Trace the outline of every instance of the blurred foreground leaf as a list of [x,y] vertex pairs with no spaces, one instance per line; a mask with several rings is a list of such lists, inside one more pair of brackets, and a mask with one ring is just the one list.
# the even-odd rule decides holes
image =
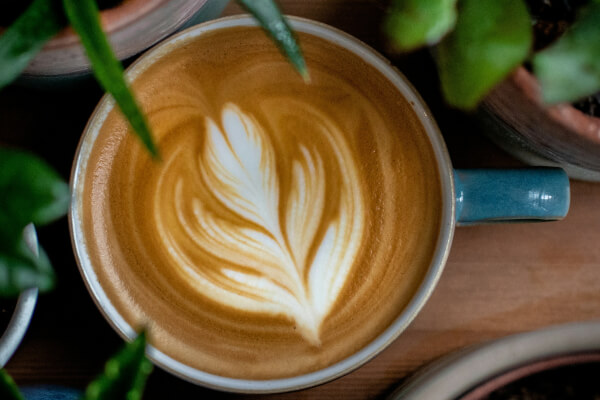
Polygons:
[[549,103],[576,101],[580,98],[600,91],[600,1],[593,0],[586,8],[582,9],[575,24],[551,46],[537,54],[533,59],[534,72],[541,84],[544,100]]
[[12,378],[4,369],[0,369],[0,399],[7,400],[25,400]]
[[391,40],[396,49],[400,51],[409,51],[421,46],[431,45],[436,43],[454,27],[457,17],[456,0],[394,0],[384,24],[384,29]]
[[60,7],[55,0],[35,0],[26,10],[0,37],[0,88],[4,87],[18,77],[47,41],[59,31],[65,24],[64,16]]
[[43,225],[53,221],[66,214],[69,201],[69,187],[62,179],[50,166],[40,159],[22,151],[0,148],[0,239],[5,240],[16,239],[28,223],[32,222],[36,225]]
[[[128,344],[114,356],[107,361],[104,372],[88,385],[81,400],[141,400],[147,378],[152,369],[152,365],[145,356],[146,337],[144,333],[140,333],[134,341]],[[25,400],[12,378],[2,369],[0,373],[0,400]],[[64,398],[65,394],[50,391],[41,395],[45,398]],[[72,394],[68,394],[70,399]]]
[[0,296],[12,296],[27,288],[36,287],[43,291],[52,288],[54,283],[54,275],[49,260],[41,248],[38,256],[24,243],[23,232],[25,226],[31,222],[39,226],[49,223],[66,214],[69,202],[69,187],[54,170],[43,161],[32,155],[19,151],[0,148]]
[[154,158],[159,158],[159,153],[146,120],[125,81],[122,66],[115,56],[101,27],[98,7],[94,0],[63,0],[65,12],[71,25],[79,36],[89,58],[95,76],[105,90],[113,96],[117,104],[142,142]]
[[280,49],[300,74],[306,82],[309,80],[309,75],[303,55],[294,34],[285,18],[282,15],[276,3],[272,0],[237,0],[247,11],[253,15],[274,40]]
[[3,246],[0,249],[0,297],[16,297],[25,289],[36,287],[41,291],[48,291],[54,287],[55,277],[50,261],[42,248],[38,246],[39,255],[37,255],[21,240],[11,247],[7,248]]
[[141,400],[147,378],[152,369],[152,365],[149,360],[145,357],[146,335],[142,331],[133,342],[127,344],[125,348],[120,351],[107,362],[103,373],[88,385],[83,400]]
[[531,20],[523,0],[459,0],[459,14],[454,31],[443,39],[437,49],[436,60],[445,97],[451,105],[470,110],[497,84],[526,59],[532,43]]

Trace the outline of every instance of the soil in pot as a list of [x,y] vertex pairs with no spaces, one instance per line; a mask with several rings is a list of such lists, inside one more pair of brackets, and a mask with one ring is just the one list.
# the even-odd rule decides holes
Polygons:
[[576,16],[577,10],[588,2],[588,0],[526,0],[532,19],[534,35],[534,50],[536,51],[545,48],[563,34],[566,30],[574,21]]
[[600,362],[591,362],[582,364],[568,365],[540,372],[520,379],[496,390],[483,399],[487,400],[593,400],[600,399],[600,385],[598,379],[600,375]]
[[600,118],[600,92],[594,95],[590,96],[579,101],[573,104],[575,108],[576,108],[585,113],[592,116]]

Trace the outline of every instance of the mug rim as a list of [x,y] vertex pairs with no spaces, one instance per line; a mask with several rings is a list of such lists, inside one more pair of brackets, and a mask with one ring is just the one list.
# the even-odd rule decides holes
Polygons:
[[[453,169],[445,143],[428,107],[416,90],[400,72],[386,59],[376,51],[358,39],[338,29],[323,23],[304,18],[287,16],[288,21],[295,31],[311,34],[342,47],[356,55],[380,72],[405,98],[412,107],[426,133],[435,156],[442,195],[440,228],[434,253],[429,267],[413,297],[388,327],[369,343],[351,355],[325,368],[293,377],[261,380],[230,378],[208,373],[186,365],[170,357],[148,343],[146,350],[147,355],[155,365],[187,381],[213,389],[231,392],[248,393],[272,393],[292,391],[316,386],[343,376],[365,364],[390,345],[409,325],[429,298],[440,277],[447,260],[455,227],[455,193]],[[88,160],[101,126],[114,106],[114,100],[106,93],[90,117],[79,142],[75,155],[70,179],[71,195],[69,214],[69,228],[76,261],[86,287],[97,307],[112,327],[124,340],[131,341],[137,334],[117,311],[101,287],[88,256],[82,226],[82,220],[79,215],[83,183]],[[235,15],[206,22],[189,28],[171,37],[147,51],[125,70],[126,78],[131,83],[152,64],[176,48],[209,32],[238,26],[258,26],[250,15]]]

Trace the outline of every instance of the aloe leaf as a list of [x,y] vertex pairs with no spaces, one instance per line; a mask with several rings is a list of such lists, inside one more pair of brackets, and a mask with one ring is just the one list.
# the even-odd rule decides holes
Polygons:
[[25,400],[11,376],[2,368],[0,371],[0,399],[11,400]]
[[133,342],[129,343],[119,352],[109,360],[107,362],[103,373],[88,385],[82,400],[116,400],[120,399],[135,400],[141,399],[147,378],[152,369],[152,365],[145,356],[146,336],[143,331]]
[[456,0],[395,0],[392,4],[384,23],[384,29],[396,49],[400,51],[409,51],[424,45],[431,45],[436,43],[454,27],[457,19]]
[[444,38],[437,47],[436,61],[438,65],[443,92],[450,105],[470,110],[496,85],[504,79],[511,71],[525,60],[531,48],[532,40],[531,21],[526,7],[522,0],[459,0],[458,5],[458,17],[454,31]]
[[54,0],[35,0],[26,10],[0,37],[0,88],[4,87],[18,77],[47,41],[59,31],[65,24],[64,14]]
[[63,0],[64,9],[70,24],[79,36],[93,69],[94,75],[107,92],[111,94],[137,135],[153,157],[158,158],[159,154],[146,120],[139,107],[124,78],[122,66],[115,56],[101,27],[98,7],[94,0]]
[[288,59],[300,74],[305,81],[310,81],[309,74],[302,52],[294,34],[288,23],[281,13],[276,3],[272,0],[238,0],[238,3],[242,6],[257,19],[261,26],[268,32],[282,52],[286,55]]
[[541,84],[543,97],[546,102],[550,103],[575,101],[582,97],[592,94],[600,90],[600,1],[596,0],[591,2],[586,8],[582,9],[575,24],[551,46],[535,55],[533,62],[534,71]]

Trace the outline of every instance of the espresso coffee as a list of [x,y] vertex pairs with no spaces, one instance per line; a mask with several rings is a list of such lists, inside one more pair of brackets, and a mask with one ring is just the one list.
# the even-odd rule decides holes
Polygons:
[[299,35],[312,80],[306,84],[259,28],[236,27],[218,30],[180,42],[135,78],[133,85],[160,147],[161,162],[153,161],[114,109],[105,118],[89,156],[82,187],[81,219],[89,258],[99,282],[116,311],[134,328],[147,326],[152,346],[183,364],[210,373],[233,378],[270,379],[294,376],[324,368],[355,353],[379,335],[403,310],[419,286],[431,262],[441,223],[441,192],[436,160],[431,146],[412,106],[381,73],[350,51],[310,34]]

